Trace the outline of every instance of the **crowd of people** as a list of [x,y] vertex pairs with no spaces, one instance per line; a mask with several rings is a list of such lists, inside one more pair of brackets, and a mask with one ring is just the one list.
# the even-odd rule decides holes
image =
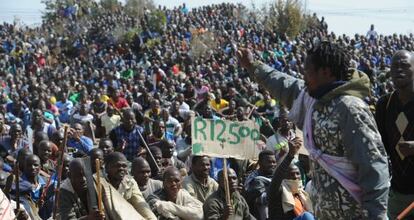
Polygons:
[[[107,11],[94,2],[75,1],[55,11],[55,18],[33,29],[5,23],[0,26],[0,103],[0,185],[1,189],[0,212],[2,219],[141,219],[376,219],[396,218],[414,199],[414,135],[414,53],[414,35],[377,35],[373,25],[366,35],[345,36],[329,33],[326,21],[309,15],[309,27],[293,38],[269,29],[252,13],[242,19],[240,13],[245,6],[226,3],[190,9],[184,4],[173,9],[145,9],[142,18],[130,16],[122,5],[114,11]],[[238,121],[253,120],[259,124],[263,148],[256,161],[229,158],[229,167],[223,173],[223,161],[219,158],[192,155],[191,120],[194,116]],[[137,26],[143,29],[130,43],[123,42],[113,30],[129,29]],[[166,24],[160,31],[151,27],[151,10],[157,10],[166,16]],[[207,32],[214,35],[214,39],[193,41]],[[304,147],[297,130],[303,130],[307,154],[299,149]],[[56,30],[56,23],[63,23],[64,30]],[[230,202],[225,198],[228,191],[230,195]]]

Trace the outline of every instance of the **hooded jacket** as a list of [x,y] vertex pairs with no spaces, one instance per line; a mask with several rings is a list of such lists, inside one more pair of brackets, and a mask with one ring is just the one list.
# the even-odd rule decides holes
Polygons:
[[[317,162],[311,160],[311,170],[313,191],[310,196],[315,210],[315,216],[319,219],[385,219],[388,199],[389,181],[388,163],[384,147],[373,116],[363,98],[369,95],[370,87],[369,78],[364,73],[354,70],[350,70],[345,82],[329,90],[316,101],[312,115],[312,129],[314,142],[317,148],[326,154],[339,157],[346,157],[357,169],[357,183],[363,190],[362,202],[358,203],[340,183],[326,172]],[[278,100],[285,106],[291,108],[293,103],[302,100],[296,100],[302,90],[306,89],[304,81],[275,70],[264,64],[257,62],[250,74],[259,84],[263,86]],[[300,128],[303,128],[305,114],[308,107],[304,101],[301,106],[290,119]]]

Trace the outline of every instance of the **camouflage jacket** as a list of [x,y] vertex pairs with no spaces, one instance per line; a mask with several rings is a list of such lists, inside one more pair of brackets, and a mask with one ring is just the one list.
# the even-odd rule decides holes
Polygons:
[[[344,157],[351,161],[357,169],[357,183],[363,190],[362,202],[358,203],[340,183],[326,172],[317,162],[311,160],[312,190],[311,197],[314,206],[315,216],[319,219],[386,219],[386,209],[388,200],[389,180],[388,164],[384,147],[373,116],[368,105],[361,99],[369,95],[369,78],[361,72],[354,71],[349,73],[349,81],[325,94],[315,103],[312,115],[313,135],[315,144],[322,152],[333,156]],[[293,103],[301,91],[306,88],[303,80],[297,79],[261,63],[257,62],[251,75],[259,84],[263,86],[286,107],[291,108]],[[302,129],[305,113],[300,118],[293,119],[298,127]],[[302,109],[303,113],[307,110]]]

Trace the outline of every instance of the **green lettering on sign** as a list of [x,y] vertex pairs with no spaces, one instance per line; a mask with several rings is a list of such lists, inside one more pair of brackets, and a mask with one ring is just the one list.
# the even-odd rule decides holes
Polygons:
[[203,147],[201,143],[194,143],[192,146],[192,150],[193,154],[197,154],[203,151]]
[[236,123],[231,123],[229,129],[229,133],[235,137],[235,138],[234,142],[233,140],[228,143],[233,144],[239,144],[240,142],[240,138],[236,131],[234,131],[234,128],[236,128],[240,125]]
[[251,134],[250,132],[250,137],[253,141],[257,141],[260,140],[260,132],[256,129],[252,129]]
[[[199,117],[197,117],[194,121],[194,133],[195,139],[198,139],[198,133],[201,133],[205,141],[207,138],[207,136],[204,130],[204,128],[205,130],[207,125],[206,121]],[[202,127],[200,128],[199,129],[198,124],[202,123]]]
[[250,129],[247,127],[241,126],[243,127],[240,127],[239,131],[239,135],[243,138],[249,137],[250,135]]
[[[221,129],[218,134],[217,136],[217,140],[221,142],[225,141],[223,137],[222,138],[224,131],[225,133],[226,127],[226,123],[222,120],[218,119],[220,120],[215,120],[215,124],[219,124],[221,125]],[[213,139],[212,141],[214,141]]]

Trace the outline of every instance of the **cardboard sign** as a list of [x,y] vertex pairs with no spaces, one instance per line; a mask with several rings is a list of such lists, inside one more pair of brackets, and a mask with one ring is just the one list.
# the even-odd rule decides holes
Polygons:
[[239,122],[240,121],[233,121],[218,119],[215,120],[211,119],[204,119],[200,117],[191,117],[192,133],[192,151],[193,155],[205,155],[213,157],[227,158],[248,159],[256,160],[261,149],[258,144],[260,139],[260,129],[258,124],[251,120]]

